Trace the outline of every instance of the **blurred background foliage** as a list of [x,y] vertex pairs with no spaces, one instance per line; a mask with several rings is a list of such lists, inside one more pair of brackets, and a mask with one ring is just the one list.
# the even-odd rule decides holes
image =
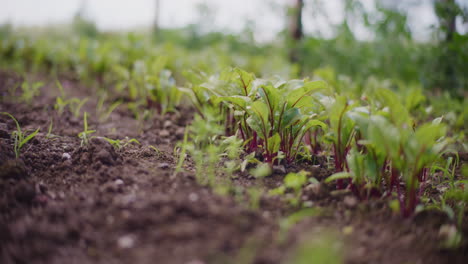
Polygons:
[[[216,9],[205,3],[197,6],[198,17],[192,24],[179,28],[165,28],[158,26],[158,13],[165,11],[157,9],[154,27],[149,30],[142,29],[130,32],[100,32],[94,22],[87,17],[83,8],[78,10],[70,26],[60,26],[41,28],[20,28],[5,24],[0,27],[0,67],[58,72],[75,71],[81,78],[90,77],[106,78],[105,73],[112,72],[114,65],[122,65],[130,69],[136,61],[166,57],[166,68],[172,71],[177,81],[184,81],[182,72],[191,69],[212,74],[223,68],[237,66],[261,76],[279,75],[288,78],[310,76],[318,70],[331,78],[350,78],[357,83],[363,83],[372,78],[389,80],[396,84],[401,83],[421,85],[426,91],[437,93],[449,93],[451,97],[465,98],[468,85],[468,13],[466,5],[454,0],[435,0],[430,2],[437,19],[431,29],[431,38],[422,41],[417,39],[408,24],[407,6],[420,5],[428,1],[343,0],[343,20],[337,24],[330,23],[331,34],[323,34],[304,33],[301,17],[315,15],[318,19],[329,15],[323,7],[325,0],[289,0],[280,5],[275,11],[265,1],[265,9],[258,12],[278,12],[278,19],[286,21],[284,29],[272,41],[257,41],[254,21],[246,21],[243,32],[237,33],[226,33],[210,29]],[[355,24],[369,34],[364,40],[356,35]],[[366,2],[372,2],[373,9],[366,8]],[[304,12],[304,8],[313,9],[312,13]]]

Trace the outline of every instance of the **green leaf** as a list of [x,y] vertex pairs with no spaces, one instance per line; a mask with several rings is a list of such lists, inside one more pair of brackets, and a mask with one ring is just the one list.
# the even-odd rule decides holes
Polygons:
[[418,127],[414,134],[414,138],[420,143],[418,144],[424,145],[428,147],[433,146],[439,138],[443,137],[446,133],[446,129],[445,125],[441,124],[428,123]]
[[352,175],[348,172],[338,172],[340,173],[336,173],[330,176],[323,182],[328,183],[329,183],[333,181],[341,179],[345,179],[352,178]]
[[381,116],[372,116],[369,125],[368,131],[368,135],[369,139],[378,151],[386,154],[393,159],[397,159],[399,157],[398,153],[400,145],[401,138],[403,135],[400,131],[385,118]]
[[30,134],[20,142],[19,143],[19,148],[21,149],[24,144],[25,144],[33,138],[34,138],[39,131],[40,130],[38,127],[38,129],[34,131],[34,132]]
[[307,176],[309,173],[305,171],[301,171],[297,173],[289,173],[285,176],[284,180],[284,184],[287,188],[298,189],[307,182]]
[[275,196],[276,195],[282,195],[284,194],[286,190],[285,186],[280,186],[274,189],[272,189],[269,191],[269,195]]
[[443,120],[443,116],[436,118],[432,121],[432,124],[436,125],[441,124],[442,120]]
[[251,103],[251,99],[249,97],[245,96],[223,96],[215,99],[213,102],[216,104],[222,101],[223,102],[227,102],[235,105],[239,107],[243,110],[246,110],[247,106],[247,105]]
[[267,163],[261,163],[254,169],[250,170],[250,173],[256,178],[262,178],[271,175],[272,171],[271,166]]
[[268,121],[269,115],[269,107],[263,102],[259,101],[255,101],[248,107],[248,111],[249,109],[250,111],[261,119],[265,121],[265,122]]
[[319,90],[323,89],[327,87],[326,83],[322,81],[313,81],[315,82],[311,82],[305,83],[302,87],[292,90],[286,97],[286,102],[287,100],[289,107],[293,107],[306,97]]
[[241,164],[241,172],[244,172],[246,168],[249,163],[260,163],[255,157],[255,152],[253,152],[246,156],[245,157]]
[[346,97],[342,96],[337,96],[332,104],[328,106],[328,113],[330,121],[330,125],[332,129],[336,130],[339,126],[340,119],[343,114],[347,111],[349,107],[347,101]]
[[390,120],[391,118],[392,122],[398,126],[405,124],[410,125],[412,122],[408,111],[394,92],[388,89],[379,89],[376,94],[378,99],[384,106],[389,108]]
[[278,107],[282,98],[282,96],[279,90],[273,86],[271,85],[262,85],[258,91],[260,95],[266,103],[267,103],[271,110],[275,111]]
[[280,135],[277,133],[276,132],[273,136],[268,139],[268,149],[269,153],[274,154],[272,153],[276,153],[279,151],[281,140]]
[[255,78],[256,77],[252,74],[242,70],[238,68],[235,68],[234,70],[238,75],[238,79],[237,81],[238,83],[242,88],[244,92],[243,96],[244,95],[246,96],[250,95],[251,90],[253,82]]
[[304,127],[304,131],[308,131],[309,129],[313,127],[318,126],[323,130],[326,130],[328,126],[323,122],[318,120],[309,120]]
[[309,181],[309,183],[315,184],[319,184],[320,182],[314,177],[310,177],[308,181]]
[[14,116],[7,112],[1,112],[1,114],[5,115],[11,118],[14,122],[17,128],[18,133],[21,134],[22,134],[21,129],[21,128],[18,122]]
[[262,122],[257,116],[251,116],[246,119],[246,121],[247,123],[250,128],[255,131],[264,138],[266,138],[266,136],[264,134]]
[[301,119],[301,114],[299,109],[297,108],[288,108],[284,113],[281,122],[280,129],[285,129],[287,128],[295,122]]
[[260,101],[256,101],[246,108],[251,116],[247,119],[247,122],[250,127],[258,133],[265,139],[266,139],[268,135],[271,128],[268,121],[269,115],[269,110],[268,106],[264,103]]

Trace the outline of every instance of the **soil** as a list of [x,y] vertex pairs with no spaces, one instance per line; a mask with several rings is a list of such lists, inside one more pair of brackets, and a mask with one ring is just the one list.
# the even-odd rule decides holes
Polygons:
[[[24,130],[40,129],[39,134],[21,150],[20,159],[15,159],[11,134],[16,125],[6,116],[0,116],[0,263],[174,263],[191,264],[214,263],[291,263],[295,252],[303,244],[323,236],[332,236],[343,251],[344,263],[468,263],[468,218],[464,216],[463,229],[464,241],[457,249],[445,249],[442,244],[445,238],[440,226],[454,224],[443,214],[430,210],[405,220],[390,210],[387,201],[379,199],[361,202],[346,193],[336,194],[331,187],[322,183],[305,189],[301,199],[317,211],[315,214],[285,229],[284,220],[298,209],[278,197],[262,195],[257,209],[248,198],[245,189],[255,186],[266,191],[279,185],[286,172],[306,169],[320,181],[332,172],[323,164],[300,164],[275,170],[274,175],[263,179],[255,179],[241,173],[232,183],[241,193],[224,195],[197,183],[194,172],[189,165],[184,173],[173,174],[177,160],[173,154],[174,145],[183,137],[185,126],[190,123],[194,111],[189,108],[180,108],[178,113],[151,116],[148,120],[137,121],[126,107],[119,107],[105,120],[98,118],[103,115],[96,110],[98,102],[96,90],[67,77],[60,78],[67,97],[90,98],[81,110],[89,113],[89,127],[97,131],[87,145],[83,145],[77,136],[83,129],[82,117],[75,117],[68,109],[59,115],[54,106],[58,91],[52,78],[40,77],[46,84],[30,104],[20,103],[7,96],[9,90],[23,79],[14,72],[0,71],[0,112],[8,112],[16,117]],[[130,144],[120,149],[115,148],[101,136],[115,139],[136,138],[141,144]],[[47,132],[52,121],[52,132]]]

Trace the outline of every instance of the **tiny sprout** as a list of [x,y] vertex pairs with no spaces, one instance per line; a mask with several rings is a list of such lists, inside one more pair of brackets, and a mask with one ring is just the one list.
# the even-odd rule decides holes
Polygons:
[[87,145],[89,141],[90,137],[89,136],[97,131],[93,130],[88,130],[87,116],[87,112],[84,113],[83,122],[84,126],[84,130],[78,134],[78,136],[81,140],[81,146]]
[[111,144],[115,149],[120,150],[128,145],[132,143],[139,144],[140,144],[140,142],[134,138],[130,139],[127,136],[126,138],[122,140],[118,139],[112,139],[105,137],[101,137],[105,140]]
[[18,159],[22,148],[24,145],[35,137],[39,131],[39,128],[30,134],[26,136],[26,134],[22,132],[21,128],[17,120],[10,114],[6,112],[2,112],[1,114],[5,115],[11,118],[15,123],[16,124],[17,130],[12,133],[12,135],[14,139],[14,150],[16,158]]

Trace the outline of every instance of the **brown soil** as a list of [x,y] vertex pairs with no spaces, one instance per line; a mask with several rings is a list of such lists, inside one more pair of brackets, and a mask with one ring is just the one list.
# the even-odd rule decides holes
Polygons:
[[[23,148],[20,159],[15,159],[10,135],[16,126],[6,116],[0,116],[0,263],[183,263],[190,264],[213,263],[291,263],[291,257],[300,243],[326,234],[332,234],[343,246],[345,263],[468,263],[468,249],[466,238],[459,249],[443,249],[439,230],[442,225],[452,223],[443,214],[432,212],[419,214],[410,219],[402,219],[388,208],[387,201],[377,200],[359,203],[347,194],[331,195],[331,187],[322,184],[304,191],[302,199],[314,208],[320,208],[319,212],[284,231],[281,219],[298,210],[281,199],[262,195],[258,209],[253,209],[243,190],[253,185],[268,190],[279,185],[285,172],[303,169],[311,171],[313,176],[320,180],[331,173],[322,165],[302,164],[278,171],[272,176],[260,181],[241,174],[232,184],[241,191],[236,195],[220,195],[209,188],[197,183],[192,169],[174,176],[176,160],[172,153],[176,142],[183,137],[184,128],[191,120],[192,110],[183,108],[177,114],[158,115],[139,123],[125,107],[119,107],[104,121],[100,122],[96,110],[97,99],[93,90],[70,79],[61,80],[68,97],[91,98],[81,110],[90,113],[89,126],[98,132],[92,136],[105,136],[111,138],[137,138],[142,145],[131,144],[117,151],[106,141],[98,137],[91,139],[88,145],[82,146],[77,134],[82,131],[83,123],[68,110],[61,115],[53,108],[58,91],[50,79],[44,78],[47,84],[31,104],[17,103],[6,96],[8,89],[22,80],[12,72],[0,72],[0,112],[6,111],[14,115],[24,129],[42,128],[37,137]],[[465,216],[464,235],[468,238],[468,225]],[[53,124],[52,135],[47,133],[51,120]],[[154,145],[160,153],[148,146]]]

